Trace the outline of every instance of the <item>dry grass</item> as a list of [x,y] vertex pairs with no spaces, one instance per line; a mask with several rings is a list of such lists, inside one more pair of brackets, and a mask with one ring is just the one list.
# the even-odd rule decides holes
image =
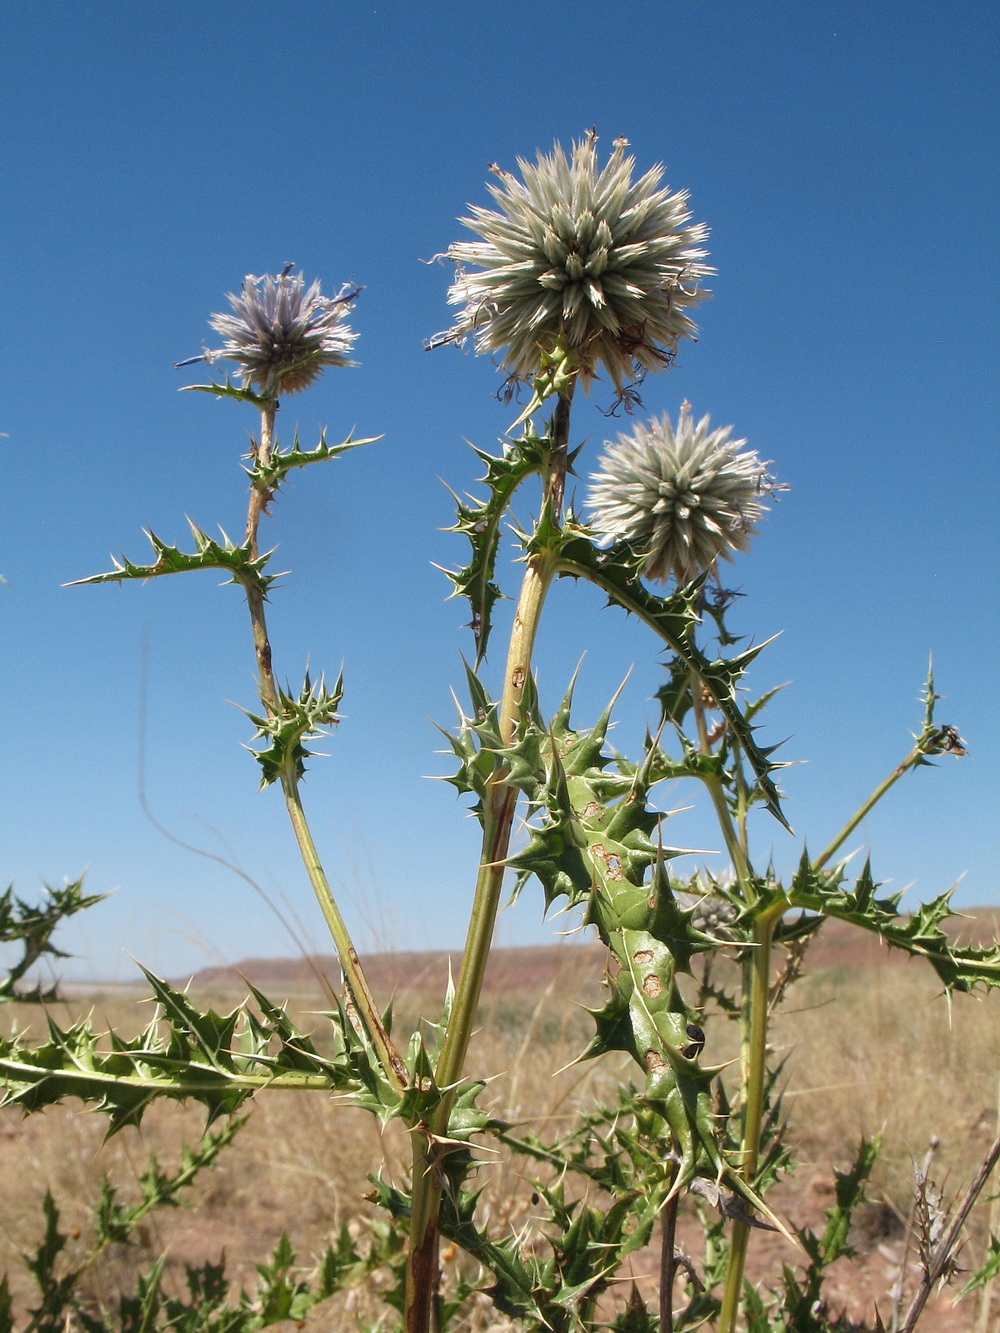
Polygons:
[[[882,1294],[911,1191],[913,1158],[922,1158],[932,1134],[941,1140],[936,1170],[956,1192],[968,1180],[995,1134],[1000,1048],[996,1001],[956,997],[949,1009],[929,968],[872,951],[840,955],[817,950],[805,977],[790,993],[772,1028],[775,1054],[785,1057],[785,1097],[799,1174],[779,1191],[779,1204],[796,1223],[818,1220],[830,1200],[831,1164],[845,1166],[860,1135],[884,1130],[886,1149],[874,1176],[874,1191],[884,1203],[868,1210],[858,1237],[865,1264],[842,1277],[842,1299],[848,1304]],[[160,1211],[143,1231],[137,1248],[109,1253],[87,1272],[93,1295],[106,1300],[165,1250],[172,1273],[225,1252],[233,1278],[246,1282],[286,1229],[304,1263],[317,1254],[345,1222],[360,1230],[373,1209],[364,1199],[369,1171],[404,1181],[409,1147],[398,1124],[381,1134],[371,1118],[316,1094],[264,1094],[236,1143],[196,1191],[197,1208]],[[553,1135],[583,1106],[602,1096],[611,1101],[629,1066],[618,1060],[560,1070],[579,1053],[592,1028],[579,1004],[600,1001],[601,954],[568,948],[498,959],[469,1068],[493,1078],[483,1100],[499,1114]],[[79,1253],[86,1240],[88,1208],[97,1198],[102,1174],[128,1183],[153,1147],[165,1164],[175,1160],[182,1137],[196,1142],[203,1122],[197,1111],[160,1103],[148,1111],[141,1135],[129,1130],[102,1145],[104,1122],[72,1105],[24,1119],[12,1109],[0,1114],[0,1176],[5,1200],[0,1235],[0,1271],[8,1266],[18,1302],[28,1293],[15,1254],[38,1245],[41,1223],[37,1202],[48,1187],[63,1210],[64,1228],[80,1229],[68,1248]],[[482,1210],[500,1230],[521,1227],[529,1217],[531,1186],[519,1163],[489,1156],[482,1170]],[[397,1031],[405,1031],[418,1013],[434,1018],[446,975],[439,959],[423,970],[405,959],[396,999]],[[93,1008],[120,1029],[138,1030],[149,1016],[130,994],[79,996],[74,1011]],[[297,1020],[327,1004],[317,984],[288,977],[281,987]],[[215,976],[209,993],[196,983],[195,999],[228,1008],[244,994],[230,977]],[[347,1326],[375,1309],[370,1290],[345,1297],[331,1326]],[[709,1029],[707,1055],[714,1062],[735,1054],[735,1028],[723,1021]],[[950,1315],[943,1305],[927,1329],[970,1330],[972,1302]],[[483,1304],[469,1328],[502,1329]],[[795,1257],[760,1243],[759,1262]],[[981,1252],[984,1221],[977,1218],[969,1255]],[[258,972],[252,978],[276,999],[281,992]],[[388,974],[377,979],[386,994]]]

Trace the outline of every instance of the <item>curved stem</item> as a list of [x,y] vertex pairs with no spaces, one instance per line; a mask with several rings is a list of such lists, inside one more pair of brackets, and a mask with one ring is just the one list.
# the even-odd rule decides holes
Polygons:
[[[345,923],[333,896],[310,831],[300,798],[298,776],[292,769],[285,769],[280,778],[287,808],[305,868],[336,947],[350,998],[349,1013],[354,1020],[359,1018],[372,1043],[385,1076],[399,1093],[406,1087],[408,1075],[403,1062],[388,1036]],[[263,593],[255,584],[244,584],[257,663],[259,696],[267,714],[274,718],[280,711],[280,700],[273,669]],[[253,559],[258,555],[258,532],[260,520],[274,492],[266,486],[254,484],[251,488],[245,533]],[[272,454],[277,398],[270,396],[262,409],[260,439],[253,444],[254,458],[266,467]]]
[[[434,1075],[443,1095],[427,1124],[413,1130],[413,1165],[411,1219],[404,1324],[407,1333],[428,1333],[437,1275],[437,1223],[443,1186],[442,1173],[435,1159],[435,1141],[446,1136],[457,1083],[461,1078],[474,1027],[495,928],[518,793],[508,781],[506,769],[499,763],[489,781],[483,805],[483,843],[465,947],[453,1002]],[[530,673],[532,652],[545,596],[557,569],[557,558],[548,550],[529,555],[511,633],[500,706],[500,731],[505,744],[515,739],[520,722],[523,692]],[[553,524],[560,523],[564,494],[572,385],[558,397],[551,424],[552,447],[544,486],[542,513],[547,511]]]
[[286,804],[303,862],[336,948],[351,1001],[374,1047],[380,1064],[389,1082],[400,1092],[408,1085],[408,1072],[402,1059],[390,1040],[344,920],[335,901],[313,840],[301,802],[297,778],[283,773],[282,783]]

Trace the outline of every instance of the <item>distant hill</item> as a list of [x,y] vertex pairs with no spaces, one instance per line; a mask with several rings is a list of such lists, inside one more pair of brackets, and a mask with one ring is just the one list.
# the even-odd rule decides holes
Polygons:
[[[597,943],[581,943],[494,949],[483,986],[487,993],[509,990],[539,990],[555,978],[571,973],[575,978],[588,973],[598,975],[605,963],[606,951]],[[215,967],[201,970],[190,979],[196,990],[227,989],[244,977],[262,989],[308,986],[321,976],[339,984],[340,968],[335,955],[317,955],[308,957],[271,959],[249,958],[232,967]],[[361,963],[374,990],[383,996],[397,989],[442,991],[447,982],[449,961],[454,975],[461,964],[461,950],[385,953],[364,956]]]
[[[491,957],[483,990],[488,994],[509,991],[540,991],[553,982],[573,986],[584,977],[601,978],[608,954],[598,943],[569,943],[496,949]],[[249,958],[232,967],[205,968],[189,978],[195,990],[229,989],[245,978],[267,992],[313,985],[320,976],[339,984],[340,970],[336,956],[324,954],[301,958]],[[460,950],[371,954],[362,959],[365,971],[376,994],[387,995],[396,990],[442,990],[447,980],[449,963],[456,974],[461,960]],[[828,967],[870,967],[880,960],[890,965],[909,961],[900,951],[886,949],[875,936],[833,919],[826,924],[809,950],[806,970],[812,973]],[[1000,909],[996,908],[964,909],[960,918],[952,923],[954,935],[965,943],[986,945],[1000,935]]]

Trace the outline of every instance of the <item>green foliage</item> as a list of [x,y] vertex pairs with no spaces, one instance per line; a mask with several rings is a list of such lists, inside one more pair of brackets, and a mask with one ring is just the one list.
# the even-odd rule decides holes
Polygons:
[[254,556],[252,540],[236,545],[223,531],[221,543],[211,538],[189,519],[189,524],[195,544],[195,552],[187,553],[163,541],[152,531],[147,528],[146,535],[157,559],[150,565],[139,565],[129,561],[123,554],[120,560],[114,557],[112,570],[73,581],[69,586],[122,582],[133,579],[144,579],[197,570],[222,569],[231,575],[230,582],[257,589],[262,596],[266,596],[269,588],[281,575],[264,574],[264,570],[272,552]]
[[[455,786],[460,793],[473,795],[476,799],[472,809],[482,823],[487,786],[496,768],[496,757],[502,746],[499,722],[499,705],[490,699],[482,682],[469,666],[465,664],[466,677],[470,695],[472,711],[470,715],[466,715],[456,699],[459,715],[459,727],[455,734],[439,727],[459,761],[459,768],[444,780]],[[529,679],[525,684],[526,695],[525,712],[529,713],[533,687]]]
[[0,945],[16,945],[20,950],[20,958],[7,968],[6,976],[0,979],[0,1003],[14,1001],[21,1003],[53,1003],[60,997],[56,985],[44,988],[40,983],[30,988],[18,987],[26,973],[42,958],[66,958],[66,954],[52,943],[52,936],[63,921],[102,900],[105,895],[83,895],[83,877],[60,888],[46,887],[46,900],[39,904],[32,904],[15,896],[11,885],[0,896]]
[[[610,1189],[611,1203],[591,1204],[568,1197],[565,1185],[535,1181],[535,1207],[546,1214],[536,1225],[537,1242],[525,1247],[519,1235],[493,1239],[474,1220],[478,1191],[446,1189],[440,1226],[441,1234],[461,1246],[494,1276],[488,1293],[498,1311],[559,1333],[590,1327],[596,1301],[626,1257],[647,1245],[669,1183],[665,1177],[658,1190],[625,1174],[624,1165],[617,1172],[621,1185]],[[397,1217],[404,1220],[408,1212],[406,1196],[374,1177],[376,1200]],[[562,1156],[558,1150],[540,1148],[504,1134],[504,1141],[529,1155],[552,1161]],[[612,1149],[618,1157],[626,1158],[625,1147]],[[629,1130],[623,1125],[620,1134],[627,1138]]]
[[[245,1120],[234,1119],[219,1133],[205,1135],[197,1150],[182,1145],[180,1165],[175,1173],[163,1172],[152,1154],[147,1168],[139,1177],[141,1199],[135,1204],[122,1203],[117,1189],[105,1177],[99,1199],[92,1209],[93,1242],[83,1258],[68,1266],[61,1260],[68,1238],[59,1228],[60,1212],[50,1192],[46,1192],[43,1201],[44,1232],[35,1252],[20,1256],[38,1288],[39,1303],[30,1309],[31,1318],[22,1333],[62,1333],[75,1317],[86,1330],[105,1330],[106,1313],[97,1314],[78,1292],[81,1276],[110,1243],[131,1244],[136,1227],[149,1213],[162,1206],[178,1206],[182,1192],[190,1188],[203,1170],[213,1165],[219,1153],[230,1144]],[[164,1264],[161,1259],[141,1281],[137,1297],[121,1296],[121,1329],[156,1327],[147,1321],[152,1311],[147,1298],[157,1288]],[[12,1330],[8,1286],[5,1274],[0,1289],[0,1333]]]
[[666,644],[686,671],[698,679],[714,700],[753,771],[763,799],[774,816],[785,825],[773,774],[785,764],[771,759],[775,747],[760,748],[752,736],[754,730],[739,703],[736,691],[746,671],[766,645],[759,644],[729,658],[708,659],[695,642],[704,576],[663,599],[648,590],[639,577],[645,559],[623,543],[604,551],[597,547],[587,526],[568,520],[558,546],[560,575],[592,581],[606,593],[610,602],[641,620]]
[[827,1211],[825,1229],[819,1237],[808,1228],[796,1228],[795,1233],[805,1252],[808,1260],[804,1273],[798,1274],[787,1263],[782,1265],[782,1286],[766,1315],[762,1303],[756,1315],[760,1328],[772,1333],[828,1333],[830,1325],[823,1295],[824,1276],[830,1265],[843,1256],[853,1257],[854,1253],[847,1241],[855,1211],[865,1199],[865,1186],[878,1157],[880,1142],[878,1137],[872,1140],[862,1140],[851,1168],[846,1172],[835,1171],[835,1204]]
[[[352,449],[378,441],[382,436],[354,439],[352,434],[338,444],[327,445],[325,430],[316,447],[310,450],[302,450],[297,431],[290,447],[283,451],[277,447],[273,449],[267,462],[254,457],[251,466],[244,468],[254,487],[266,492],[275,492],[289,472],[313,463],[335,458]],[[190,386],[205,388],[209,386]]]
[[957,917],[950,907],[951,889],[905,915],[899,911],[900,892],[879,899],[868,861],[852,887],[845,887],[843,865],[828,871],[816,871],[804,852],[789,892],[789,905],[849,922],[860,928],[877,934],[890,946],[927,960],[949,991],[970,992],[978,986],[988,990],[1000,985],[1000,944],[979,948],[954,944],[942,927],[944,922]]
[[[386,1228],[373,1227],[364,1249],[353,1241],[345,1225],[312,1269],[300,1268],[288,1237],[283,1231],[269,1262],[257,1264],[256,1288],[232,1291],[224,1260],[185,1267],[186,1292],[169,1291],[164,1283],[166,1256],[159,1257],[137,1280],[135,1293],[120,1292],[117,1309],[104,1307],[80,1291],[80,1278],[109,1242],[128,1240],[131,1232],[103,1236],[95,1230],[95,1244],[81,1263],[67,1267],[59,1262],[68,1238],[59,1229],[59,1210],[49,1193],[42,1203],[46,1229],[35,1253],[21,1256],[38,1289],[39,1299],[19,1333],[64,1333],[68,1327],[80,1327],[87,1333],[175,1333],[250,1333],[289,1320],[302,1322],[314,1307],[339,1292],[366,1279],[372,1272],[396,1264],[401,1241]],[[0,1279],[0,1333],[14,1333],[7,1277]],[[176,1201],[169,1187],[158,1198],[149,1197],[129,1215],[133,1225],[152,1208]],[[202,1168],[214,1160],[214,1151],[188,1155],[194,1169],[184,1172],[183,1188],[189,1186]],[[170,1188],[177,1184],[177,1178],[164,1178]]]
[[70,1097],[79,1097],[109,1118],[109,1134],[138,1123],[155,1097],[197,1102],[205,1107],[209,1121],[234,1113],[256,1091],[267,1086],[309,1088],[362,1096],[389,1115],[398,1100],[384,1082],[368,1050],[340,1011],[328,1014],[334,1054],[321,1056],[309,1036],[298,1031],[280,1008],[253,990],[265,1016],[259,1018],[243,1005],[224,1015],[198,1009],[184,994],[146,970],[159,1009],[143,1032],[131,1040],[96,1032],[88,1018],[63,1030],[49,1017],[47,1041],[35,1047],[17,1036],[0,1039],[0,1073],[3,1079],[3,1104],[14,1104],[31,1113]]
[[324,728],[331,727],[340,720],[337,711],[343,695],[343,676],[339,676],[332,689],[327,688],[323,677],[313,683],[307,670],[300,694],[296,697],[285,690],[278,690],[278,712],[258,715],[248,711],[247,715],[257,728],[255,739],[266,739],[267,746],[252,751],[262,769],[261,788],[280,779],[283,774],[301,778],[305,772],[305,762],[314,752],[306,747],[305,742],[322,734]]
[[97,1248],[113,1243],[130,1244],[137,1225],[152,1211],[163,1206],[176,1207],[180,1205],[183,1192],[191,1187],[203,1170],[214,1165],[220,1153],[230,1145],[249,1117],[232,1117],[216,1132],[206,1132],[197,1148],[193,1149],[186,1143],[182,1144],[179,1167],[172,1173],[162,1170],[154,1152],[150,1153],[147,1168],[137,1177],[142,1197],[137,1203],[130,1204],[122,1201],[119,1191],[106,1176],[103,1181],[100,1199],[94,1209],[93,1222]]
[[664,863],[679,850],[666,850],[652,839],[663,817],[650,804],[651,771],[660,747],[650,744],[640,767],[614,760],[604,751],[611,710],[609,706],[590,730],[575,731],[570,722],[571,690],[546,729],[536,719],[522,726],[522,736],[499,752],[513,782],[524,791],[535,817],[525,848],[508,859],[521,876],[534,873],[542,884],[547,906],[563,895],[574,905],[585,904],[585,921],[594,926],[618,964],[604,1008],[594,1014],[597,1031],[584,1056],[594,1057],[611,1050],[627,1050],[646,1075],[646,1098],[664,1119],[663,1133],[680,1157],[673,1188],[686,1188],[699,1173],[725,1182],[754,1206],[761,1206],[757,1194],[735,1173],[721,1151],[718,1117],[711,1090],[718,1070],[700,1065],[700,1028],[676,984],[676,972],[689,971],[692,955],[715,947],[716,941],[694,924],[694,907],[685,909],[678,900]]
[[32,1326],[45,1330],[49,1327],[48,1318],[54,1309],[61,1309],[72,1289],[77,1274],[70,1273],[57,1278],[56,1262],[66,1244],[67,1236],[59,1230],[59,1212],[50,1191],[46,1190],[43,1200],[42,1209],[45,1222],[44,1233],[34,1254],[21,1256],[37,1284],[40,1298],[39,1305],[31,1309]]
[[962,1296],[981,1288],[994,1281],[1000,1274],[1000,1238],[991,1234],[985,1258],[968,1279],[962,1289]]

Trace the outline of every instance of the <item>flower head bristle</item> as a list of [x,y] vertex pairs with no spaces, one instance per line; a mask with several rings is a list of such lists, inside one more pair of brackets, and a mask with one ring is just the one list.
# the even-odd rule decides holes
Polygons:
[[501,183],[487,186],[500,211],[474,206],[464,222],[481,240],[450,245],[446,256],[459,266],[447,300],[462,309],[454,326],[430,342],[458,341],[471,334],[478,352],[499,353],[502,365],[517,379],[529,379],[557,346],[569,352],[586,386],[603,364],[619,396],[648,370],[661,369],[673,359],[680,338],[694,338],[697,329],[687,312],[707,294],[697,284],[713,270],[704,263],[707,227],[690,223],[687,193],[661,188],[662,165],[633,180],[634,157],[625,157],[626,139],[617,139],[605,167],[599,168],[594,132],[575,144],[570,158],[557,142],[550,156],[539,152],[534,164],[518,158],[522,180],[495,165],[491,169]]
[[666,582],[672,573],[679,584],[689,581],[704,571],[714,572],[719,558],[732,559],[732,552],[746,550],[766,507],[760,496],[778,489],[755,450],[742,450],[745,440],[730,441],[731,426],[710,430],[707,415],[695,424],[687,402],[682,405],[676,432],[667,413],[607,444],[588,494],[593,527],[600,540],[626,541],[645,558],[643,575]]
[[312,384],[326,366],[347,366],[356,364],[348,355],[358,335],[347,326],[345,316],[360,289],[344,288],[335,298],[323,297],[318,279],[305,288],[304,275],[292,273],[287,269],[277,276],[246,275],[239,295],[226,293],[233,313],[212,314],[209,325],[226,340],[221,348],[206,351],[201,359],[235,361],[244,384],[266,394],[294,393]]

